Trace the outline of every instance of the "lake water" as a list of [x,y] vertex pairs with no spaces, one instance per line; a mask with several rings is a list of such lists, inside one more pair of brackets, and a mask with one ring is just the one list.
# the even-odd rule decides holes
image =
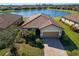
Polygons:
[[24,16],[30,16],[37,13],[42,13],[46,14],[50,16],[63,16],[71,13],[59,11],[57,10],[53,10],[41,9],[40,10],[36,9],[31,10],[27,9],[29,10],[17,10],[14,12],[7,12],[9,13],[16,14]]

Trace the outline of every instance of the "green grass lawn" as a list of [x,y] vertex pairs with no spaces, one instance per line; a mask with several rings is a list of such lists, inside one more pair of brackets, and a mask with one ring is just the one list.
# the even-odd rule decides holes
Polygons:
[[77,11],[71,10],[62,10],[56,9],[59,11],[67,12],[74,13],[79,13]]
[[17,10],[0,10],[0,12],[15,12]]
[[25,56],[23,55],[28,56],[43,56],[44,54],[43,49],[38,48],[30,46],[31,45],[23,43],[21,44],[17,44],[19,47],[18,51],[19,55],[23,56],[21,55]]
[[0,52],[0,56],[2,56],[7,55],[5,54],[9,52],[9,48],[4,48],[6,49],[1,49]]
[[54,9],[46,8],[49,10],[54,10],[66,12],[73,13],[79,13],[77,11],[71,10],[66,10],[58,9]]
[[[68,55],[79,55],[79,33],[77,33],[71,30],[69,26],[61,22],[61,21],[59,21],[61,19],[61,17],[55,17],[55,19],[64,28],[64,31],[69,38],[69,41],[67,37],[63,37],[68,40],[68,41],[66,42],[63,41],[63,43],[66,43],[67,45],[64,45],[64,46],[66,49],[71,49],[71,50],[66,50],[67,51]],[[70,44],[69,43],[70,43]],[[69,45],[68,44],[69,44]],[[75,48],[76,47],[76,48]],[[72,49],[73,48],[73,49]]]

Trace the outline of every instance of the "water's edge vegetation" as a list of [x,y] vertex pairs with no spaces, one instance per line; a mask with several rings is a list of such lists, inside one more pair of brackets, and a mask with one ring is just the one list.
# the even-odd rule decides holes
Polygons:
[[16,10],[0,10],[1,13],[6,12],[16,12]]

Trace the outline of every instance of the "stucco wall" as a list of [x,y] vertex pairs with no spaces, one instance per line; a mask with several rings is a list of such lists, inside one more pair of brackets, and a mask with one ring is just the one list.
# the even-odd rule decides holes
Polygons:
[[43,32],[59,32],[59,36],[61,36],[62,32],[62,29],[53,25],[51,25],[49,26],[44,28],[40,30],[41,34],[41,38],[43,36]]

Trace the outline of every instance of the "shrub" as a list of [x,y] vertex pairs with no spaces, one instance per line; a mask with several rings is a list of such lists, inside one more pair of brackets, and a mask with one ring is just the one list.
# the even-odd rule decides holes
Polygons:
[[35,41],[35,36],[36,38],[34,31],[28,30],[27,31],[23,31],[22,33],[22,37],[26,40],[26,43],[30,42],[34,43]]
[[23,38],[27,41],[25,42],[32,46],[35,47],[43,48],[43,41],[40,39],[36,39],[37,37],[35,31],[35,29],[28,29],[30,30],[22,31],[22,35],[21,33],[22,37]]
[[20,31],[16,37],[15,42],[18,43],[25,43],[25,39],[23,38],[22,37],[22,31],[20,29]]
[[43,45],[43,41],[40,39],[36,39],[36,46],[40,48],[41,48],[45,47]]
[[7,46],[6,42],[4,42],[0,41],[0,49],[3,49],[7,47]]
[[26,43],[25,39],[23,38],[19,38],[14,42],[19,43]]
[[35,47],[36,46],[34,42],[28,42],[29,45],[33,47]]
[[68,51],[68,54],[71,56],[79,56],[79,49],[76,49],[72,51]]

